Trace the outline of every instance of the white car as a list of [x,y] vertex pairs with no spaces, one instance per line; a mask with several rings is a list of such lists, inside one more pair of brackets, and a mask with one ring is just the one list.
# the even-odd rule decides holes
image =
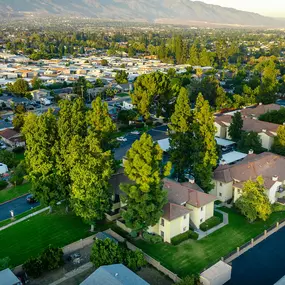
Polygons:
[[131,134],[136,135],[140,135],[140,132],[138,131],[132,131]]
[[126,142],[128,140],[124,137],[119,137],[118,136],[117,141],[123,142]]

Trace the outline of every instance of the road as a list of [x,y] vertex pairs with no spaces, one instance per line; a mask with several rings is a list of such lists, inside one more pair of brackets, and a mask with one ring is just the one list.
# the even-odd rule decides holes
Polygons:
[[[128,139],[127,140],[126,142],[121,142],[120,147],[115,150],[115,159],[118,160],[123,160],[121,159],[125,156],[127,152],[131,147],[134,141],[135,141],[140,138],[140,135],[135,135],[129,134],[124,137]],[[159,126],[161,127],[157,127],[147,132],[152,136],[152,137],[154,141],[160,140],[168,137],[166,133],[167,129],[167,126]]]
[[11,217],[10,212],[10,210],[13,210],[15,216],[31,209],[39,205],[40,203],[29,204],[26,202],[26,198],[28,195],[25,196],[12,201],[5,204],[0,205],[0,221],[6,220],[7,219]]

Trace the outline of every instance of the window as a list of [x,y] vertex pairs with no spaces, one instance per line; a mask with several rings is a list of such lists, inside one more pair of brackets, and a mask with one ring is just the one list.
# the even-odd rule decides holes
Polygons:
[[185,226],[183,229],[183,232],[185,232],[187,228]]
[[202,223],[203,222],[203,218],[199,220],[201,221],[200,222]]
[[201,211],[203,211],[203,207],[201,207]]
[[161,231],[161,237],[164,238],[164,233],[165,232]]
[[161,226],[164,226],[164,219],[161,219]]
[[222,197],[222,193],[219,193],[219,196]]
[[186,215],[184,215],[184,219],[186,219]]
[[223,185],[223,183],[221,181],[220,184],[221,188]]

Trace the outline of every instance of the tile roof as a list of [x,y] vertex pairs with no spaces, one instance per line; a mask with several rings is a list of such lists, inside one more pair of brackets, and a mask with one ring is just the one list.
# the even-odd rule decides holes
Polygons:
[[21,134],[16,131],[12,129],[6,129],[2,131],[0,131],[0,136],[6,138],[4,139],[8,139],[8,140],[13,137],[17,136],[21,136],[19,135]]
[[285,181],[285,157],[273,154],[274,153],[267,152],[257,155],[253,154],[248,156],[243,160],[234,165],[222,165],[217,168],[214,172],[214,178],[215,180],[227,183],[233,181],[239,182],[243,182],[251,179],[255,179],[261,175],[264,179],[266,187],[270,187],[274,184],[268,181],[271,181],[273,176],[278,176],[278,181]]
[[281,106],[277,104],[270,104],[266,105],[257,105],[256,107],[252,108],[247,108],[240,111],[243,117],[244,116],[248,116],[246,117],[253,116],[258,117],[261,115],[266,113],[267,112],[276,110],[276,111],[280,110]]
[[187,214],[190,213],[191,210],[187,209],[186,207],[171,203],[167,203],[163,208],[164,213],[162,217],[167,220],[170,221],[174,220]]

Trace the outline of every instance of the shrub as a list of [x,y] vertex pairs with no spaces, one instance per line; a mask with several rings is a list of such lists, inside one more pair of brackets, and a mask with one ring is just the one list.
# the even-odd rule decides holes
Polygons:
[[41,276],[44,271],[43,264],[40,258],[38,257],[32,257],[25,262],[23,266],[24,271],[26,272],[28,276],[35,278]]
[[60,267],[64,263],[63,258],[63,252],[61,248],[57,248],[49,246],[49,247],[44,250],[40,257],[41,261],[42,261],[44,270],[49,271]]
[[163,242],[163,238],[161,236],[157,235],[150,234],[146,232],[144,232],[143,235],[143,237],[146,241],[154,244]]
[[281,212],[285,211],[285,206],[281,204],[277,203],[276,203],[272,205],[272,212]]
[[8,184],[6,181],[2,180],[0,180],[0,190],[2,190],[6,188]]
[[192,239],[197,240],[199,235],[191,230],[189,230],[186,232],[176,236],[171,239],[171,244],[176,245],[177,245],[184,241],[188,239]]
[[200,229],[203,231],[206,231],[216,226],[221,223],[221,218],[216,216],[214,216],[204,222],[200,225]]
[[138,270],[142,267],[146,265],[146,261],[142,252],[138,250],[134,251],[133,251],[126,249],[126,253],[124,255],[124,259],[123,263],[130,269],[133,271],[137,271]]
[[130,234],[130,235],[132,238],[136,238],[138,236],[138,232],[136,231],[132,231]]
[[160,122],[156,122],[155,121],[154,126],[161,126],[163,124]]

